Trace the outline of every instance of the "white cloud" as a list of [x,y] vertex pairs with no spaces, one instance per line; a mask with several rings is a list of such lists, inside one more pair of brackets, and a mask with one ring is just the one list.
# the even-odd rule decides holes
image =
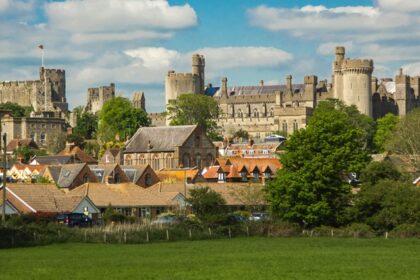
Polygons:
[[0,0],[0,12],[3,12],[7,10],[10,4],[10,1],[8,0]]
[[134,58],[138,58],[143,66],[147,68],[158,69],[166,67],[167,68],[172,65],[174,61],[179,59],[180,55],[177,51],[171,50],[166,49],[161,47],[157,48],[151,47],[142,47],[144,48],[139,48],[125,51],[124,53],[129,56]]
[[351,51],[353,48],[353,42],[351,41],[348,41],[344,42],[329,42],[320,44],[317,50],[317,53],[321,55],[331,55],[335,54],[335,50],[336,46],[344,46],[346,50],[347,51]]
[[388,10],[397,11],[412,12],[416,12],[420,11],[420,2],[416,0],[377,0],[377,4],[382,8]]
[[420,74],[420,62],[413,62],[415,63],[410,63],[402,66],[404,73],[413,76],[419,76]]
[[141,30],[149,28],[178,29],[196,25],[197,17],[195,12],[190,5],[186,4],[182,6],[170,6],[168,2],[164,0],[87,0],[82,1],[68,0],[63,2],[51,2],[46,5],[45,10],[51,24],[57,28],[77,33],[81,32],[86,33],[126,31],[127,30]]

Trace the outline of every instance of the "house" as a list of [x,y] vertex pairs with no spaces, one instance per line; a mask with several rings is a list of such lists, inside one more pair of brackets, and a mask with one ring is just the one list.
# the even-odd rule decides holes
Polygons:
[[102,164],[123,164],[123,154],[121,150],[122,149],[107,149],[99,161]]
[[233,157],[256,158],[277,158],[278,154],[277,153],[281,146],[283,142],[272,142],[274,141],[267,142],[255,143],[251,140],[250,143],[239,143],[231,144],[226,147],[224,151],[224,156]]
[[[53,184],[8,184],[6,188],[6,196],[9,210],[5,211],[13,212],[12,214],[46,213],[52,214],[59,213],[66,213],[70,212],[75,213],[86,213],[91,217],[95,219],[99,214],[99,210],[88,197],[83,194],[79,195],[67,195]],[[3,190],[1,186],[1,195],[3,195]]]
[[196,181],[200,174],[199,170],[196,168],[177,168],[169,169],[165,168],[158,171],[156,173],[160,180],[161,181],[166,183],[183,182],[193,183]]
[[185,207],[185,198],[180,192],[153,192],[138,186],[132,183],[113,184],[93,183],[86,183],[72,190],[67,194],[77,196],[86,195],[98,207],[102,213],[109,207],[111,207],[123,214],[127,216],[132,216],[145,218],[150,217],[155,217],[161,213],[168,211]]
[[93,158],[78,147],[71,143],[66,143],[66,145],[65,149],[64,149],[58,153],[58,156],[72,156],[79,161],[83,163],[92,164],[97,164],[98,162],[97,160]]
[[274,158],[241,158],[232,157],[228,158],[217,158],[214,165],[204,168],[201,174],[204,179],[208,182],[245,182],[252,181],[265,183],[266,180],[270,180],[282,166],[278,159]]
[[94,173],[97,178],[97,181],[101,183],[108,183],[112,184],[125,183],[130,182],[130,178],[126,175],[124,171],[119,164],[101,164],[99,165],[89,165],[90,170]]
[[33,149],[39,149],[38,145],[37,145],[33,139],[29,138],[30,139],[13,139],[7,144],[6,149],[7,154],[11,154],[17,149],[21,147],[27,147]]
[[14,182],[30,182],[35,178],[43,173],[46,167],[45,165],[35,165],[23,164],[15,163],[7,172],[8,176],[10,176]]
[[76,157],[72,155],[65,155],[59,156],[61,155],[57,155],[53,156],[35,156],[30,160],[29,164],[32,165],[51,165],[68,164],[81,163],[81,161]]
[[122,168],[122,169],[131,182],[135,184],[144,188],[150,187],[151,186],[159,182],[160,180],[158,176],[155,172],[151,167],[150,165],[141,166],[135,165],[132,166],[126,165],[120,167]]
[[86,163],[80,163],[76,164],[54,165],[48,166],[43,174],[43,176],[48,178],[57,185],[60,189],[72,189],[85,183],[90,182],[98,182],[97,178]]
[[153,127],[145,127],[139,128],[132,138],[128,142],[124,154],[124,165],[145,165],[150,164],[155,171],[164,168],[191,167],[195,166],[200,169],[211,164],[216,157],[217,153],[217,149],[207,136],[203,128],[197,125],[187,125],[183,126]]

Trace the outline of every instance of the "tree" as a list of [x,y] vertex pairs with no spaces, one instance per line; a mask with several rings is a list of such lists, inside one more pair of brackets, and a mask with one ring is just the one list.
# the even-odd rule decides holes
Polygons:
[[369,184],[362,186],[361,191],[355,196],[354,203],[353,216],[360,222],[368,224],[374,229],[383,231],[390,230],[399,225],[404,224],[409,224],[420,223],[420,189],[411,185],[411,184],[398,181],[388,180],[383,180],[374,185]]
[[383,117],[377,120],[377,124],[376,131],[374,137],[374,141],[375,149],[379,152],[384,152],[387,142],[390,138],[392,134],[392,133],[399,121],[399,117],[391,113],[388,113]]
[[84,146],[85,140],[83,137],[78,134],[71,134],[66,136],[66,142],[71,143],[73,143],[75,146],[82,147]]
[[237,185],[228,187],[229,191],[229,195],[230,195],[240,202],[245,205],[245,207],[248,211],[253,212],[262,211],[266,205],[265,194],[261,186],[262,185],[249,183],[246,185]]
[[396,154],[409,155],[411,158],[414,165],[420,170],[420,107],[408,113],[406,116],[401,118],[398,124],[397,124],[390,137],[390,141],[386,144],[386,149]]
[[247,141],[249,138],[249,133],[246,131],[242,129],[240,129],[236,131],[233,136],[235,138]]
[[395,167],[392,163],[387,161],[381,162],[373,162],[369,163],[365,169],[361,173],[361,178],[362,184],[368,184],[375,185],[378,181],[386,179],[395,180],[399,180],[402,175]]
[[350,186],[343,178],[349,173],[361,171],[370,160],[366,148],[366,132],[359,126],[354,124],[353,120],[344,109],[330,101],[319,103],[306,128],[297,131],[286,141],[285,148],[286,152],[280,159],[283,167],[278,173],[275,179],[268,184],[266,189],[268,202],[269,202],[273,213],[278,215],[282,218],[306,226],[330,225],[334,226],[342,224],[345,210],[350,205]]
[[218,215],[223,213],[223,207],[226,203],[222,196],[218,193],[212,190],[208,187],[202,187],[193,189],[189,190],[190,197],[186,200],[191,205],[194,212],[199,218],[205,220],[209,217]]
[[217,134],[217,119],[220,113],[218,104],[216,100],[209,96],[197,94],[182,94],[174,100],[170,100],[167,108],[167,112],[171,121],[169,125],[193,125],[198,124],[206,130],[208,136],[213,140],[223,140],[223,138]]
[[16,161],[19,157],[21,159],[23,163],[27,163],[32,157],[36,155],[38,156],[42,156],[46,155],[46,151],[44,150],[40,150],[31,148],[28,146],[23,146],[16,148],[13,152],[13,156]]
[[9,110],[11,111],[13,116],[16,117],[29,117],[31,112],[33,111],[33,108],[30,106],[20,106],[19,104],[10,102],[5,102],[7,103],[1,103],[0,106],[0,110]]
[[92,139],[96,136],[96,132],[98,128],[98,116],[95,114],[88,112],[83,112],[78,116],[77,121],[77,125],[74,129],[73,133],[81,136],[85,139]]
[[114,97],[106,102],[103,106],[99,114],[99,123],[98,134],[100,141],[105,142],[115,140],[117,135],[122,140],[132,136],[140,126],[150,126],[150,120],[147,115],[143,110],[133,107],[132,103],[127,98],[119,97]]

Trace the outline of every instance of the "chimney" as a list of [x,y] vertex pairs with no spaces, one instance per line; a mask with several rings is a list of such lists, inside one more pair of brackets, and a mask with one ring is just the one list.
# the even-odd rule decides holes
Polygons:
[[66,142],[65,152],[66,151],[67,152],[71,152],[72,148],[76,145],[74,143]]
[[286,83],[287,91],[292,92],[292,75],[287,75],[286,78]]

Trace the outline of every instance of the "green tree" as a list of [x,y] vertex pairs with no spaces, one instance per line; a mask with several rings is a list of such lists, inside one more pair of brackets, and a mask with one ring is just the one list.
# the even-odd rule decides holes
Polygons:
[[21,106],[16,103],[8,102],[4,103],[1,103],[0,105],[0,109],[3,110],[9,110],[11,111],[13,116],[16,117],[29,117],[31,112],[33,111],[33,108],[30,106]]
[[399,225],[404,224],[409,224],[420,223],[420,189],[411,185],[411,184],[398,181],[388,180],[383,180],[374,185],[363,185],[359,193],[355,196],[354,203],[354,211],[353,216],[360,222],[368,224],[374,229],[383,231],[390,230]]
[[84,146],[85,140],[81,135],[77,134],[70,134],[66,136],[66,142],[70,143],[74,143],[75,146],[82,147]]
[[280,159],[283,167],[278,173],[275,179],[270,182],[266,188],[267,198],[273,213],[278,215],[282,218],[306,226],[331,225],[335,226],[344,223],[345,211],[350,202],[350,193],[351,187],[344,181],[345,175],[351,172],[360,172],[370,160],[366,148],[366,133],[360,126],[356,126],[347,112],[330,101],[319,103],[306,128],[297,131],[286,141],[285,148],[286,152]]
[[420,169],[420,115],[420,108],[418,108],[405,115],[407,116],[402,117],[391,134],[390,139],[385,148],[392,153],[406,155],[410,156],[413,163],[419,171]]
[[374,136],[374,140],[375,148],[378,152],[384,152],[387,142],[390,138],[392,134],[392,133],[399,121],[399,117],[391,113],[388,113],[383,117],[377,120],[377,124],[376,131]]
[[402,175],[395,167],[392,163],[387,161],[381,162],[373,162],[369,163],[365,169],[361,173],[361,177],[362,184],[368,184],[375,185],[378,181],[386,179],[395,180],[399,180]]
[[38,156],[42,156],[46,155],[46,151],[44,150],[34,149],[27,146],[23,146],[16,148],[13,152],[13,156],[15,160],[20,159],[21,159],[23,163],[27,163],[32,157],[36,155]]
[[127,137],[131,137],[137,130],[141,126],[150,126],[150,120],[147,115],[143,110],[133,107],[132,103],[127,98],[119,97],[114,97],[106,102],[103,106],[99,114],[99,123],[98,134],[100,141],[105,142],[114,140],[117,135],[122,141]]
[[241,139],[247,141],[249,138],[249,134],[246,130],[240,129],[236,131],[233,136],[234,138]]
[[97,129],[98,129],[98,116],[92,113],[88,112],[83,112],[78,116],[77,121],[77,125],[74,129],[73,133],[81,136],[85,139],[91,139],[95,138]]
[[219,215],[223,213],[223,208],[226,203],[222,196],[218,193],[212,190],[208,187],[202,187],[198,188],[194,188],[189,191],[190,196],[187,200],[188,203],[191,204],[193,210],[197,217],[203,220],[207,220],[210,217]]
[[191,125],[200,124],[206,131],[208,136],[213,140],[224,140],[217,132],[217,122],[216,122],[220,112],[219,107],[216,100],[209,96],[197,94],[182,94],[174,100],[170,100],[167,108],[167,112],[171,121],[170,120],[170,125]]

